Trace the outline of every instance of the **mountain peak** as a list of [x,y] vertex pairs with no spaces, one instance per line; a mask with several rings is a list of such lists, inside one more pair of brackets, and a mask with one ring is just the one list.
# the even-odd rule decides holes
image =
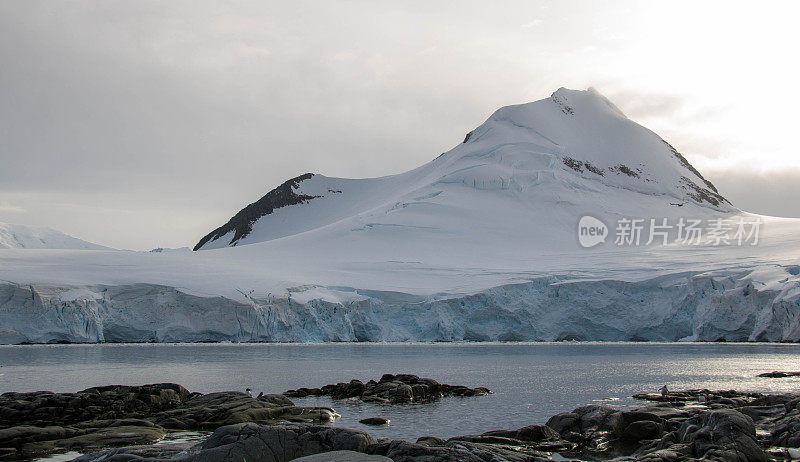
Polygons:
[[[594,89],[576,90],[560,88],[549,97],[538,101],[500,108],[467,136],[464,142],[425,165],[405,173],[373,179],[342,179],[308,174],[289,180],[238,213],[226,224],[210,233],[195,246],[195,250],[247,244],[282,238],[335,225],[346,227],[349,233],[378,229],[411,231],[436,230],[445,234],[457,232],[451,228],[482,221],[512,223],[518,215],[536,207],[538,214],[570,221],[566,216],[598,210],[616,216],[674,212],[674,204],[692,203],[700,213],[727,212],[736,210],[678,151],[653,132],[629,119],[610,101]],[[374,221],[364,224],[365,216]]]
[[572,118],[585,119],[616,118],[628,120],[624,113],[607,98],[591,86],[586,90],[575,90],[561,87],[548,98],[532,102],[515,105],[506,106],[499,109],[488,120],[505,120],[512,121],[523,127],[530,127],[549,118],[556,120],[568,121]]
[[476,144],[482,139],[486,145],[518,145],[521,149],[547,153],[574,171],[609,185],[648,194],[669,195],[677,199],[688,199],[717,208],[726,208],[730,204],[676,149],[652,131],[627,118],[619,108],[595,89],[573,90],[561,87],[548,98],[529,103],[504,107],[498,110],[483,124],[472,132],[470,137],[471,151],[483,148]]
[[590,87],[586,90],[574,90],[561,87],[552,94],[550,99],[558,105],[572,108],[573,112],[577,106],[582,110],[599,111],[610,111],[620,117],[627,118],[621,110],[607,98],[593,87]]

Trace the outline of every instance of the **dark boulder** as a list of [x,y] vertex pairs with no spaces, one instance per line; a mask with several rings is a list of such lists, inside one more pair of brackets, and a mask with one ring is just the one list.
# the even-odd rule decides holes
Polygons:
[[637,442],[643,440],[649,440],[659,438],[662,432],[662,426],[655,422],[646,420],[637,421],[630,424],[623,430],[622,437],[627,440]]
[[711,411],[703,412],[686,420],[678,430],[667,435],[661,440],[660,449],[671,449],[679,452],[688,449],[688,455],[697,459],[737,462],[759,462],[768,460],[765,452],[758,445],[754,423],[751,418],[733,409],[722,409]]
[[371,418],[367,418],[359,420],[360,423],[367,425],[375,426],[386,425],[390,423],[390,420],[382,417],[369,417]]

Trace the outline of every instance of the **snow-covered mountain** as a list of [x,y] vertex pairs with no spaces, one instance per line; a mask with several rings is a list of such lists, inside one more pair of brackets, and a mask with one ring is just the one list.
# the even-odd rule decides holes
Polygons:
[[[648,211],[654,206],[665,209],[686,203],[717,211],[735,211],[728,201],[673,147],[654,133],[630,120],[613,104],[594,90],[577,91],[561,88],[548,99],[499,109],[482,125],[468,134],[463,144],[419,168],[403,174],[373,179],[341,179],[307,173],[287,181],[238,213],[227,223],[208,234],[195,246],[195,250],[257,243],[316,229],[343,220],[358,222],[363,215],[375,216],[376,222],[369,225],[412,226],[448,233],[461,229],[466,218],[470,223],[493,219],[492,232],[504,231],[504,224],[519,225],[517,217],[530,217],[532,212],[553,216],[557,208],[626,215],[636,214],[639,203],[647,196]],[[532,232],[552,230],[526,223]]]
[[108,248],[79,239],[49,228],[5,223],[0,223],[0,249],[8,249],[12,248],[21,249],[65,249],[88,250],[100,250]]
[[[452,150],[409,172],[381,178],[345,179],[307,174],[291,179],[241,211],[198,243],[195,252],[153,252],[42,250],[3,250],[0,255],[0,303],[0,343],[66,341],[355,341],[562,340],[800,340],[800,220],[756,216],[736,209],[680,154],[656,134],[630,120],[598,92],[560,89],[546,100],[499,109]],[[714,240],[711,232],[696,241],[687,240],[681,223],[698,220],[707,226],[758,221],[761,234],[726,238]],[[651,241],[644,229],[640,244],[615,240],[616,227],[638,220],[668,223],[674,227]],[[578,238],[580,218],[590,216],[607,227],[604,241],[585,249]]]

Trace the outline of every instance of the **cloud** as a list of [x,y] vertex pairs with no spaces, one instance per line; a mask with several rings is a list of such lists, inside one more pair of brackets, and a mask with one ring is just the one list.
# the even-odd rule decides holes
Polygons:
[[[408,171],[456,145],[497,107],[527,99],[518,89],[530,87],[525,66],[491,50],[497,46],[475,38],[463,42],[485,19],[466,10],[444,8],[433,16],[421,15],[413,5],[380,6],[367,2],[348,6],[292,3],[280,5],[241,4],[231,7],[211,2],[185,3],[75,2],[71,7],[36,0],[0,4],[0,128],[0,189],[39,198],[23,205],[47,225],[97,240],[95,228],[113,228],[126,236],[109,245],[145,248],[194,237],[169,209],[206,208],[207,218],[198,210],[191,222],[201,236],[237,211],[287,179],[308,171],[348,177],[377,176]],[[124,207],[108,203],[109,196],[128,203],[153,220],[136,219],[127,214],[110,215],[90,206]],[[153,242],[150,228],[160,219],[176,224],[163,241]],[[83,203],[72,214],[58,213],[51,205],[79,195]],[[453,37],[439,35],[436,16],[446,13],[454,18]],[[335,33],[331,29],[331,17],[339,24]]]
[[27,211],[23,208],[4,201],[0,201],[0,213],[23,213]]
[[734,140],[720,135],[720,131],[707,129],[707,124],[715,119],[723,109],[719,107],[710,107],[693,105],[690,97],[683,95],[614,89],[614,84],[606,83],[613,88],[604,94],[631,119],[654,131],[680,151],[697,168],[702,172],[708,169],[719,168],[719,163],[726,160],[734,148]]
[[635,91],[619,89],[609,91],[605,95],[612,101],[631,119],[638,120],[668,119],[679,125],[689,122],[704,121],[715,117],[725,109],[724,107],[698,106],[692,104],[691,97],[685,94],[669,94],[644,91]]
[[741,166],[739,168],[704,172],[705,176],[714,184],[722,195],[729,199],[734,206],[746,211],[769,216],[792,217],[800,218],[800,202],[793,199],[800,197],[800,168],[795,168],[772,172],[760,172],[752,168]]
[[616,105],[630,118],[636,120],[654,117],[674,117],[684,106],[685,100],[679,96],[671,95],[646,94],[637,92],[625,91],[616,91],[605,95]]
[[530,22],[525,24],[521,25],[522,28],[534,28],[539,26],[543,24],[543,20],[538,18]]
[[[484,2],[434,3],[418,1],[387,3],[356,1],[338,4],[300,0],[291,3],[127,0],[57,2],[30,0],[0,3],[0,197],[38,223],[110,245],[146,249],[161,245],[186,246],[283,181],[307,171],[347,177],[383,176],[412,169],[453,147],[498,107],[544,98],[559,87],[586,88],[594,83],[627,114],[665,137],[691,160],[729,155],[715,140],[733,140],[732,132],[790,147],[792,132],[772,122],[779,119],[790,126],[795,119],[761,111],[766,126],[737,131],[738,124],[704,125],[703,107],[720,108],[719,100],[694,98],[716,94],[702,87],[688,94],[686,80],[713,80],[715,65],[705,56],[688,67],[670,56],[685,56],[687,50],[672,45],[676,36],[637,29],[657,17],[635,2],[599,8],[589,0],[561,2],[500,2],[487,9]],[[653,38],[663,39],[668,53],[661,57],[651,47]],[[772,74],[793,82],[797,75],[777,67]],[[790,101],[794,86],[782,86],[779,102]],[[723,75],[729,87],[740,84],[737,72]],[[764,47],[748,36],[756,50],[782,51],[780,46]],[[162,237],[154,235],[155,223],[165,223]],[[771,101],[753,96],[742,101]]]

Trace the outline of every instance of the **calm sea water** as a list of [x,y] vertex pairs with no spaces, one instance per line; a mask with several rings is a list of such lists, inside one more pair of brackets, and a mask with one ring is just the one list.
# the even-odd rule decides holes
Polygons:
[[[800,370],[800,344],[663,344],[641,343],[538,343],[534,344],[341,344],[307,345],[295,344],[81,345],[0,346],[0,392],[45,390],[68,392],[99,385],[178,382],[192,391],[206,392],[252,388],[255,392],[276,393],[303,386],[316,387],[341,381],[378,379],[383,373],[413,373],[447,383],[489,387],[495,394],[472,398],[448,398],[433,404],[383,405],[315,398],[294,400],[297,404],[330,406],[343,416],[334,425],[367,430],[376,436],[410,439],[426,435],[445,437],[544,423],[551,415],[595,402],[628,408],[638,404],[629,397],[636,392],[655,392],[666,383],[670,389],[697,388],[800,392],[800,378],[771,379],[755,377],[758,373],[775,370]],[[385,416],[393,421],[386,427],[367,427],[358,423],[359,418]]]

